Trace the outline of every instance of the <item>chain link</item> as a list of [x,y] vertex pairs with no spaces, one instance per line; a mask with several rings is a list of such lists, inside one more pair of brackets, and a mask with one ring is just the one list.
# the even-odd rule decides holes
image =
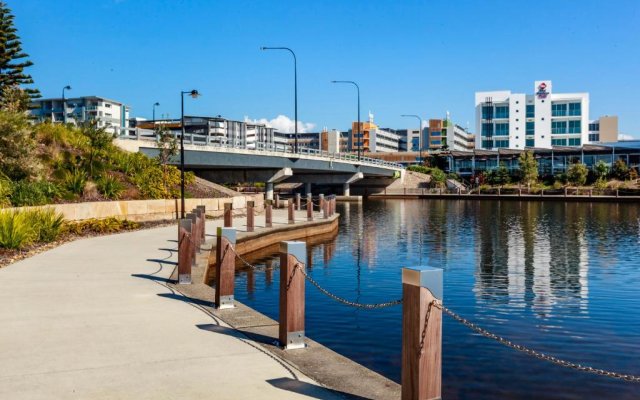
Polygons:
[[321,287],[321,285],[310,276],[306,272],[302,267],[300,269],[305,278],[324,294],[333,299],[343,304],[354,307],[358,308],[369,309],[378,309],[398,305],[402,303],[402,299],[395,300],[390,302],[370,304],[354,302],[347,300],[336,295],[332,293]]
[[608,377],[633,382],[640,383],[640,376],[636,376],[622,373],[603,370],[560,359],[515,343],[498,335],[494,334],[462,317],[444,306],[440,306],[446,314],[475,332],[483,336],[494,340],[508,347],[539,359],[546,361],[565,367],[580,371]]
[[419,346],[418,352],[418,356],[422,355],[424,350],[424,343],[426,336],[429,318],[430,318],[432,307],[436,307],[437,308],[442,309],[441,305],[438,301],[434,299],[428,305],[423,328],[421,335],[421,340]]
[[272,267],[263,266],[265,267],[260,267],[250,263],[236,252],[234,247],[230,245],[229,245],[228,249],[230,249],[234,254],[236,258],[240,260],[243,264],[253,270],[258,271],[262,271],[270,269],[276,269]]

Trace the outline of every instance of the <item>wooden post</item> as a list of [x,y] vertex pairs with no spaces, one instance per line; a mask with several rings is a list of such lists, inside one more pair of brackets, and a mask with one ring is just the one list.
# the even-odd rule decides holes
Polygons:
[[198,245],[198,249],[199,253],[201,251],[200,247],[204,242],[204,238],[203,234],[204,228],[204,216],[202,210],[203,209],[197,208],[192,211],[196,216],[196,229],[194,233],[196,236],[197,234],[198,241],[199,247]]
[[322,207],[323,218],[326,219],[328,218],[328,200],[324,200],[323,198]]
[[271,228],[272,226],[272,216],[273,200],[266,200],[265,211],[265,227],[267,228]]
[[589,192],[589,197],[592,197],[592,190],[590,187]]
[[319,194],[319,211],[322,211],[324,208],[325,197],[324,194]]
[[443,274],[441,269],[428,267],[402,268],[403,303],[402,308],[402,341],[401,400],[441,399],[442,345],[442,310],[433,301],[442,301]]
[[185,217],[191,221],[191,242],[193,243],[192,250],[193,257],[192,260],[192,265],[195,265],[196,253],[200,253],[200,238],[197,232],[198,226],[198,221],[197,217],[195,213],[187,213]]
[[518,196],[520,197],[522,194],[522,189],[520,188],[518,188]]
[[254,208],[255,204],[254,201],[247,201],[246,204],[246,224],[246,228],[247,232],[253,232],[254,230]]
[[305,278],[302,272],[305,270],[306,250],[306,243],[298,241],[285,241],[280,243],[280,292],[279,315],[279,339],[280,343],[286,350],[304,348],[305,346],[304,342],[305,334],[304,328],[305,306]]
[[498,196],[501,196],[501,189],[499,186],[498,191]]
[[567,187],[564,187],[564,197],[567,197]]
[[313,221],[313,207],[312,198],[313,197],[309,196],[307,198],[306,210],[307,208],[307,220],[309,221]]
[[616,193],[615,197],[618,198],[619,196],[619,188],[616,188]]
[[276,194],[275,197],[275,208],[278,209],[280,208],[280,198],[279,194]]
[[300,211],[301,209],[301,195],[300,193],[296,193],[296,198],[295,196],[296,202],[296,210]]
[[216,308],[220,309],[229,308],[233,308],[234,294],[235,253],[232,249],[235,247],[236,239],[236,232],[235,228],[223,227],[217,227],[217,234],[216,263],[216,274],[215,281],[216,285],[215,296],[215,300]]
[[178,252],[178,284],[191,284],[191,271],[193,252],[191,248],[192,244],[191,235],[192,237],[192,223],[191,219],[179,219]]
[[206,237],[206,208],[204,205],[200,205],[195,208],[202,211],[202,222],[201,233],[202,241],[204,244]]
[[337,200],[335,194],[332,198],[332,204],[331,215],[334,215],[336,210],[336,206]]
[[294,224],[295,222],[294,203],[292,198],[288,203],[288,223],[290,224]]
[[224,203],[224,227],[232,227],[233,225],[233,210],[232,203]]

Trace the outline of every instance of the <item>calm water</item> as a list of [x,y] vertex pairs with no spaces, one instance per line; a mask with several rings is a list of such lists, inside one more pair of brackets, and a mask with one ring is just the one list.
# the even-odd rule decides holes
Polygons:
[[[357,204],[338,204],[338,210],[342,215],[338,234],[314,240],[310,245],[310,274],[326,288],[343,297],[362,302],[381,302],[401,297],[401,266],[422,265],[444,268],[444,302],[452,310],[513,341],[562,358],[601,368],[640,375],[640,206],[551,202],[497,202],[430,200],[378,200]],[[475,334],[449,317],[443,316],[443,396],[447,399],[529,398],[533,399],[640,398],[640,386],[566,369],[522,354]],[[344,355],[396,381],[400,379],[401,337],[401,306],[379,310],[359,310],[334,302],[307,283],[306,331],[308,336]],[[236,295],[239,300],[277,320],[278,314],[278,272],[269,273],[237,271]],[[277,258],[265,253],[253,259],[258,263],[277,265]]]

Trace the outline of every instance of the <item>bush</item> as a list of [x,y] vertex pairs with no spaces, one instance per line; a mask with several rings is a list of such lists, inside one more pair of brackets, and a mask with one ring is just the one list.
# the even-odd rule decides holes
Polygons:
[[43,210],[34,210],[26,213],[34,229],[35,241],[40,242],[47,243],[55,241],[61,235],[64,221],[63,215],[54,211],[53,209],[47,209]]
[[8,211],[0,212],[0,248],[15,249],[21,249],[32,243],[34,239],[34,231],[26,212]]
[[406,170],[411,171],[425,174],[429,174],[431,173],[431,169],[432,168],[419,165],[412,165],[406,168],[408,169]]
[[63,183],[65,189],[72,193],[76,195],[82,195],[84,190],[87,179],[86,173],[83,171],[78,169],[74,169],[73,172],[66,171]]
[[98,191],[107,199],[116,200],[120,198],[121,194],[124,189],[124,185],[113,175],[104,175],[98,179],[97,184]]
[[612,171],[612,175],[618,179],[621,180],[625,180],[629,179],[629,168],[624,160],[621,159],[617,159],[613,165]]
[[594,175],[596,176],[597,180],[604,179],[608,176],[609,172],[609,167],[603,160],[599,160],[595,165],[593,169]]
[[98,234],[119,232],[125,230],[130,230],[139,228],[140,224],[136,222],[127,220],[121,220],[114,217],[102,219],[89,219],[77,222],[66,222],[63,227],[63,231],[70,234],[81,235],[89,233],[98,233]]
[[38,183],[25,181],[19,181],[13,184],[12,191],[10,196],[12,205],[17,207],[28,206],[34,206],[47,204],[48,199],[41,189]]
[[556,180],[553,184],[553,189],[558,190],[563,188],[563,184],[560,181]]
[[12,184],[11,180],[0,174],[0,208],[11,206],[11,202],[10,197],[12,190]]
[[598,191],[602,191],[607,188],[607,180],[601,177],[596,180],[594,184],[594,188],[598,190]]
[[567,175],[568,181],[575,185],[580,186],[585,184],[587,179],[588,171],[587,167],[584,164],[578,163],[571,165],[567,171]]

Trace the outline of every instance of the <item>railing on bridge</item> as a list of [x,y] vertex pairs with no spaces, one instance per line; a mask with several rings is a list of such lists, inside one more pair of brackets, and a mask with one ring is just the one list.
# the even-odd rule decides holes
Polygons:
[[[223,148],[287,154],[295,154],[318,157],[325,159],[337,160],[379,166],[396,169],[405,169],[402,164],[382,160],[368,157],[361,157],[359,161],[355,154],[347,153],[335,153],[304,147],[300,147],[297,152],[289,144],[256,142],[244,143],[238,140],[230,140],[225,137],[217,136],[211,136],[196,134],[186,134],[184,140],[185,144],[195,145],[212,148]],[[157,141],[157,136],[153,130],[134,128],[119,128],[117,138],[124,139]],[[179,138],[179,134],[176,134],[176,138]]]

